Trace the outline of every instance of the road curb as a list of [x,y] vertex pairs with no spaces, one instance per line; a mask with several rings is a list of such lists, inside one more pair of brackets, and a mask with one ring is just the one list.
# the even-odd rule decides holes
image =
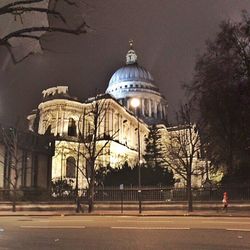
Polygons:
[[18,213],[12,212],[14,213],[9,212],[11,213],[0,213],[0,217],[9,217],[28,216],[26,217],[35,216],[41,217],[44,216],[54,216],[58,217],[75,216],[103,216],[103,217],[107,216],[117,216],[124,217],[122,216],[141,217],[216,217],[220,218],[225,217],[250,217],[250,214],[230,214],[232,213],[224,214],[214,214],[188,213],[181,213],[175,214],[171,213],[169,214],[165,214],[145,213],[147,214],[125,213],[121,214],[117,213],[88,213],[66,213],[68,212],[62,213]]

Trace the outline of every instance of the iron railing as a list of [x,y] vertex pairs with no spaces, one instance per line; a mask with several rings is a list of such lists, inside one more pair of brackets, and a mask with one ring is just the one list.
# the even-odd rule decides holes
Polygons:
[[[144,201],[166,202],[185,201],[187,200],[187,193],[185,188],[154,187],[144,187],[140,189],[133,187],[124,187],[124,189],[120,189],[116,187],[97,187],[95,190],[95,195],[94,197],[95,201],[108,201],[113,202],[122,200],[125,201],[138,201],[139,197],[139,191],[141,191],[141,199]],[[193,188],[192,192],[194,201],[221,201],[224,192],[227,192],[230,200],[250,201],[250,186],[234,186],[226,187],[218,186],[220,187],[200,188]],[[28,189],[16,190],[16,199],[19,201],[73,201],[76,197],[76,191],[72,189],[70,190],[61,190],[57,193],[51,193],[50,191],[32,188],[34,189]],[[0,201],[10,201],[13,197],[13,190],[7,189],[0,189]],[[78,195],[81,201],[87,201],[89,196],[87,189],[78,189]]]

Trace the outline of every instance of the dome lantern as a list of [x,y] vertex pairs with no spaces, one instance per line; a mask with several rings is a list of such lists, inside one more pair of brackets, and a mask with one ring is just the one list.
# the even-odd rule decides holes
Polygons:
[[128,52],[127,51],[126,59],[126,63],[127,65],[136,63],[137,61],[137,56],[134,50],[133,49],[133,40],[130,40],[129,42],[130,48]]

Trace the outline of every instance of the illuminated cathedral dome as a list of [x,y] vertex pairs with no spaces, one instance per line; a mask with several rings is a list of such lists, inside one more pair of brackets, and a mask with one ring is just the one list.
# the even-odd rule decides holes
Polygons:
[[162,121],[166,121],[166,112],[167,102],[154,83],[154,80],[150,72],[141,66],[137,62],[137,56],[134,50],[132,41],[130,41],[130,48],[126,56],[126,65],[122,67],[115,71],[110,80],[106,93],[110,94],[122,104],[132,111],[134,111],[133,106],[132,108],[129,101],[133,98],[138,98],[141,104],[139,109],[137,111],[138,115],[145,121],[150,124],[161,123]]
[[109,83],[109,87],[113,86],[115,84],[122,82],[139,81],[147,83],[152,83],[155,81],[154,80],[152,76],[149,71],[148,71],[144,68],[140,66],[136,63],[132,64],[130,64],[126,65],[115,72],[111,78]]

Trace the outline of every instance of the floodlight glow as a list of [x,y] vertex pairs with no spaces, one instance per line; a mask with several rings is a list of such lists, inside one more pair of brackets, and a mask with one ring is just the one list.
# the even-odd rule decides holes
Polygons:
[[137,98],[133,98],[131,101],[131,106],[135,108],[137,108],[140,104],[140,100]]

